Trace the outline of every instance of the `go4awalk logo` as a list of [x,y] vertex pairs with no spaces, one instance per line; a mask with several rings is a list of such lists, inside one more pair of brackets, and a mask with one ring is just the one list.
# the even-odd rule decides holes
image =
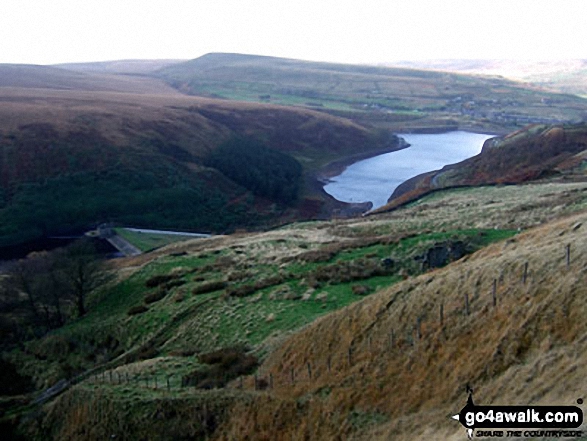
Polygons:
[[[469,395],[467,403],[460,412],[452,417],[463,425],[467,431],[468,436],[471,440],[474,435],[479,438],[488,437],[497,438],[501,437],[554,438],[579,438],[583,436],[583,432],[579,429],[583,423],[583,412],[578,406],[478,406],[474,404],[471,389]],[[583,399],[576,400],[579,405],[583,404]]]

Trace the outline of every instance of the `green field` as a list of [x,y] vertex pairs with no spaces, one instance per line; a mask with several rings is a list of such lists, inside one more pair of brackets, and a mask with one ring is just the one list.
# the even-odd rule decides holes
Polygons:
[[[501,131],[523,126],[531,122],[575,121],[581,118],[587,106],[587,101],[576,96],[538,90],[521,83],[496,77],[471,76],[461,74],[410,69],[330,64],[266,57],[231,54],[209,54],[197,59],[166,67],[154,74],[182,92],[202,96],[304,107],[344,115],[394,130],[419,129],[440,127],[447,121],[472,128]],[[401,114],[419,117],[399,122],[394,118]]]

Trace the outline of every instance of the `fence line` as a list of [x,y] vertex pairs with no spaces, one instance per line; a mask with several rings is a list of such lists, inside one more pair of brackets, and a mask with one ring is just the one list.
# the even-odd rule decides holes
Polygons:
[[[414,326],[408,329],[403,339],[398,339],[394,329],[379,331],[383,338],[374,338],[373,333],[366,335],[358,342],[351,343],[346,350],[325,354],[320,362],[304,361],[300,367],[290,366],[279,373],[270,372],[266,375],[258,372],[251,376],[242,376],[229,380],[225,378],[225,387],[260,391],[265,390],[270,390],[277,386],[292,386],[317,381],[326,372],[330,377],[344,367],[352,367],[366,354],[371,354],[375,351],[382,352],[391,352],[409,347],[416,349],[417,343],[424,339],[430,332],[423,333],[422,328],[426,314],[417,315]],[[127,385],[141,386],[149,389],[167,391],[197,387],[190,384],[184,376],[178,375],[131,375],[112,370],[93,375],[90,379],[94,384]],[[467,317],[471,315],[474,304],[469,297],[469,293],[464,291],[464,309],[456,308],[455,311]],[[490,291],[491,295],[490,305],[496,310],[498,303],[498,278],[492,278]],[[445,326],[445,305],[442,300],[439,305],[438,321],[431,321],[437,324],[437,330],[443,330]],[[529,261],[524,261],[521,283],[525,285],[528,281],[530,273]],[[571,244],[566,244],[565,249],[564,260],[566,268],[570,268],[571,262]],[[359,350],[362,344],[363,351]],[[504,282],[501,277],[499,281]]]

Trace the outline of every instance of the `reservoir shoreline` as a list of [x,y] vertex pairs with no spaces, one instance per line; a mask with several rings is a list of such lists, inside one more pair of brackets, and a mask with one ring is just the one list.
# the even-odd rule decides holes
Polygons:
[[[350,164],[346,161],[339,161],[334,168],[327,170],[328,178],[322,182],[324,186],[324,191],[336,201],[349,204],[372,205],[369,209],[374,210],[386,204],[388,200],[399,186],[417,176],[435,171],[453,165],[476,155],[480,153],[485,142],[497,135],[489,133],[479,133],[466,130],[460,130],[433,134],[427,133],[401,133],[396,135],[404,140],[404,149],[397,149],[365,159],[360,159]],[[339,175],[330,173],[342,170]],[[405,149],[411,143],[411,148]]]

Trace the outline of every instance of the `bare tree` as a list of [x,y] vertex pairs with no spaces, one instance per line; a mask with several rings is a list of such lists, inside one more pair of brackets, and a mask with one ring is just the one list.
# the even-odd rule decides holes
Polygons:
[[59,272],[64,281],[69,292],[74,299],[78,317],[86,315],[86,305],[87,295],[92,291],[107,281],[107,274],[102,263],[98,258],[96,250],[93,244],[88,240],[80,240],[65,248],[60,254],[58,258],[59,264]]

